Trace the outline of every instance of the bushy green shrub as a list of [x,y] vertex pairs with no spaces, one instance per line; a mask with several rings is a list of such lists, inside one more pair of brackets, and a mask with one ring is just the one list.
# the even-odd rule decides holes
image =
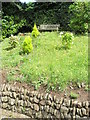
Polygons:
[[27,53],[27,54],[31,52],[33,50],[32,39],[31,40],[30,36],[26,36],[22,46],[23,52],[23,53]]
[[12,34],[16,33],[17,31],[17,24],[14,24],[13,17],[14,16],[4,16],[4,18],[2,20],[2,37],[5,38],[11,35]]
[[35,23],[34,24],[33,31],[32,32],[32,36],[36,37],[40,34]]
[[15,48],[19,43],[19,40],[20,38],[16,36],[11,35],[11,37],[9,37],[9,41],[10,39],[9,43],[12,45],[10,46]]
[[72,33],[68,32],[64,33],[66,34],[62,34],[61,38],[62,36],[62,43],[64,46],[64,47],[69,49],[70,48],[72,43],[74,43],[72,41],[74,36],[73,35]]
[[5,38],[11,36],[12,33],[13,35],[18,32],[18,29],[22,27],[25,23],[25,20],[21,20],[20,23],[15,23],[14,18],[13,16],[4,16],[2,20],[2,37]]
[[70,22],[70,24],[69,25],[72,31],[73,30],[75,33],[82,34],[88,31],[88,27],[89,15],[88,16],[89,12],[89,8],[90,4],[89,2],[79,2],[78,1],[74,2],[71,6],[70,4],[69,11],[71,15]]

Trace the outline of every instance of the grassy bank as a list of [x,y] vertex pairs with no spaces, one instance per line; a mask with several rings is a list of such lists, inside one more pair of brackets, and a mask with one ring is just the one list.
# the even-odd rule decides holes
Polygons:
[[29,55],[21,55],[19,54],[21,50],[21,45],[24,39],[24,36],[20,37],[20,42],[19,40],[20,46],[19,45],[15,48],[11,49],[9,49],[10,47],[9,42],[8,44],[9,38],[5,39],[4,41],[0,43],[0,46],[2,50],[1,57],[2,55],[2,69],[6,69],[8,71],[7,80],[10,81],[15,80],[23,82],[24,81],[28,83],[32,83],[35,87],[36,89],[42,84],[48,85],[47,86],[47,88],[55,89],[57,88],[62,89],[66,87],[66,85],[70,83],[70,81],[75,82],[80,82],[85,81],[83,82],[88,82],[88,36],[75,36],[73,42],[72,48],[70,50],[66,50],[63,48],[59,34],[55,32],[42,32],[39,37],[35,38],[32,37],[32,41],[34,49],[33,50]]

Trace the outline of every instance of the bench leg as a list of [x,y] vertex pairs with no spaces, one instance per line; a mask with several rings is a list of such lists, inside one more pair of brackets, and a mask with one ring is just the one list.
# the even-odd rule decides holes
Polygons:
[[57,28],[57,33],[58,31],[58,26]]

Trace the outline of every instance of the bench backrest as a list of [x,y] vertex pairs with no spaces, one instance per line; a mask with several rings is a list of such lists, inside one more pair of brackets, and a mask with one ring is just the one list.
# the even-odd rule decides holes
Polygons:
[[57,29],[61,26],[58,24],[46,24],[48,25],[41,24],[39,28],[39,30],[59,30]]

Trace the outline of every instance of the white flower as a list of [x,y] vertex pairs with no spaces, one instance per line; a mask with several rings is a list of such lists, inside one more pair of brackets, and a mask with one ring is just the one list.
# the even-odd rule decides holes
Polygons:
[[31,59],[29,59],[29,62],[31,62]]
[[64,32],[60,32],[60,35],[64,34],[62,33]]
[[73,36],[73,33],[70,34]]
[[74,37],[73,33],[71,33],[71,36]]
[[60,39],[64,33],[62,32],[60,32]]

